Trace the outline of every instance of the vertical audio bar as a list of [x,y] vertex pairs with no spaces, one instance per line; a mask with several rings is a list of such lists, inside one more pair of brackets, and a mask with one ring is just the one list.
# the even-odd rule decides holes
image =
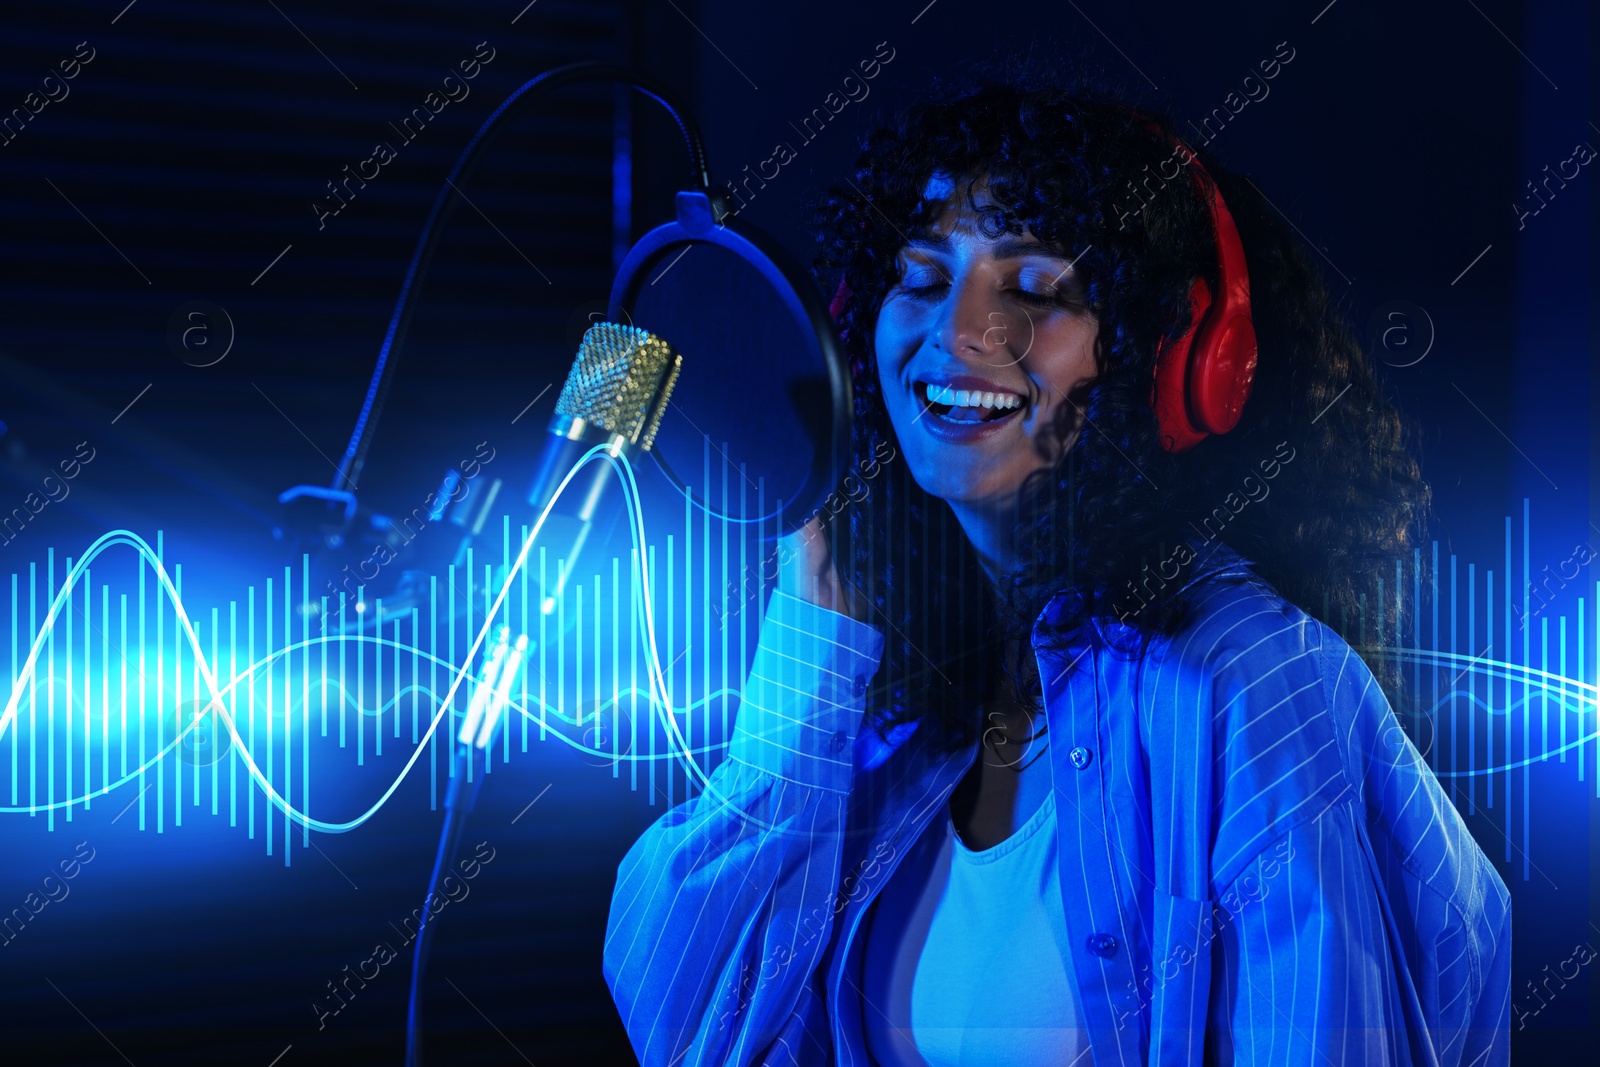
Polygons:
[[[706,764],[710,763],[710,655],[710,598],[715,595],[722,598],[724,607],[728,601],[728,578],[717,582],[717,593],[709,592],[712,573],[710,566],[710,507],[701,508],[701,581],[706,582],[706,611],[701,612],[701,684],[698,689],[705,696],[701,706],[701,744],[706,750]],[[707,506],[710,504],[710,435],[706,434],[706,444],[700,450]]]
[[[628,643],[630,716],[630,789],[637,793],[639,786],[640,753],[647,752],[646,758],[653,769],[654,762],[654,748],[640,749],[638,707],[639,695],[638,678],[640,618],[646,593],[642,579],[645,571],[645,545],[635,534],[630,540],[629,606],[628,614],[630,639]],[[653,805],[653,795],[646,801]]]
[[[85,569],[84,591],[83,674],[84,712],[83,716],[84,730],[83,747],[84,763],[83,774],[84,808],[86,812],[90,809],[93,790],[92,785],[92,676],[90,665],[92,661],[93,611],[92,583],[89,579],[89,571]],[[104,710],[101,718],[104,724]]]
[[[355,647],[356,651],[356,696],[354,707],[357,730],[357,766],[364,766],[365,714],[365,619],[367,608],[364,595],[366,590],[364,584],[357,587]],[[341,677],[341,696],[346,688],[345,679]]]
[[[1529,500],[1524,496],[1522,520],[1522,622],[1520,626],[1522,641],[1520,667],[1523,738],[1522,795],[1522,836],[1523,880],[1529,880],[1529,859],[1527,854],[1529,846],[1529,780],[1532,772],[1531,747],[1531,693],[1528,670],[1531,665],[1530,638],[1527,624],[1529,604]],[[1514,604],[1510,595],[1510,567],[1508,562],[1507,571],[1507,599],[1505,616],[1508,654],[1511,646],[1511,617]],[[1512,753],[1508,742],[1507,749],[1507,774],[1506,785],[1509,799]],[[1510,724],[1508,715],[1507,734],[1509,740]],[[1509,825],[1510,815],[1508,803],[1507,819]]]
[[[251,683],[247,690],[247,728],[243,736],[253,747],[255,735],[255,674],[253,670],[256,663],[255,650],[255,586],[248,586],[246,609],[247,651],[246,660],[251,670]],[[255,822],[254,807],[255,789],[252,783],[247,791],[247,831],[249,839],[255,839]],[[341,591],[341,604],[344,595]]]
[[[437,575],[430,575],[429,582],[430,614],[430,706],[439,699],[438,672],[438,624]],[[438,751],[440,730],[432,728],[429,737],[430,812],[438,809]],[[437,710],[431,710],[430,717],[441,713]],[[447,732],[450,725],[446,719],[444,725]]]
[[[238,720],[236,712],[240,704],[237,683],[241,679],[237,667],[237,600],[232,598],[229,602],[229,673],[235,687],[231,690],[231,698],[227,705],[234,730],[238,731]],[[240,754],[236,746],[230,752],[229,781],[229,828],[237,827],[237,776]]]
[[309,702],[310,698],[309,671],[310,646],[309,641],[309,619],[304,607],[310,603],[309,592],[309,553],[302,553],[302,576],[300,603],[301,639],[301,716],[302,772],[301,778],[302,848],[309,847],[310,843],[309,815],[310,811],[309,787],[310,779],[310,755]]
[[[21,682],[19,671],[19,593],[18,574],[13,572],[10,579],[11,601],[11,696],[17,697]],[[18,805],[18,798],[20,781],[19,772],[19,742],[18,737],[20,730],[14,721],[11,739],[11,785],[10,804],[14,807]]]
[[[620,619],[619,615],[620,563],[619,557],[613,554],[612,558],[611,591],[611,705],[612,777],[617,778],[620,772],[618,751],[620,728]],[[630,745],[630,756],[634,752]]]
[[[527,753],[529,719],[528,684],[527,672],[523,671],[519,678],[519,699],[523,712],[520,725],[521,741],[521,752]],[[527,635],[530,631],[530,623],[528,615],[528,568],[526,559],[519,572],[518,577],[520,588],[520,632]],[[521,527],[521,545],[526,546],[531,529],[524,523]]]
[[145,681],[146,651],[145,636],[146,606],[145,602],[146,568],[143,560],[138,567],[138,633],[139,681],[138,689],[139,723],[139,828],[142,832],[146,827],[146,814],[144,797],[148,787],[145,783],[146,743],[146,697],[148,686]]
[[[346,671],[347,643],[343,632],[338,632],[338,679],[335,687],[338,703],[339,749],[345,748],[347,743],[346,720],[347,706]],[[338,593],[339,601],[339,612],[338,616],[341,621],[341,628],[347,623],[350,617],[346,612],[350,607],[347,603],[345,590],[341,589]]]
[[[274,769],[275,765],[274,742],[274,721],[275,717],[274,684],[272,661],[274,649],[273,626],[273,581],[269,577],[265,582],[264,629],[264,660],[266,664],[265,718],[266,730],[265,748],[266,756],[265,779],[268,786],[275,788]],[[264,793],[263,817],[267,856],[273,855],[273,807],[268,796]]]
[[[656,755],[656,701],[651,696],[650,707],[650,802],[652,807],[656,802],[656,763],[660,763]],[[653,583],[656,579],[656,545],[645,544],[642,549],[650,563],[650,581],[645,581],[645,589],[640,595],[651,598],[650,604],[654,606],[654,596],[657,592],[653,588]],[[637,648],[638,633],[635,631],[635,648]],[[670,753],[666,763],[671,762]]]
[[[1477,715],[1476,708],[1476,675],[1471,672],[1471,660],[1467,667],[1469,699],[1467,707],[1469,728],[1469,747],[1467,767],[1469,814],[1476,813],[1476,751],[1475,747]],[[1476,596],[1475,563],[1469,563],[1467,568],[1468,600],[1468,649],[1476,649],[1475,619],[1476,615]]]
[[[1585,759],[1584,747],[1582,693],[1583,680],[1587,678],[1585,640],[1586,622],[1585,598],[1579,597],[1577,605],[1577,676],[1579,680],[1578,702],[1579,706],[1579,734],[1576,742],[1577,770],[1578,781],[1584,781],[1584,772]],[[1600,684],[1595,687],[1597,709],[1600,709]],[[1597,736],[1600,736],[1600,716],[1595,716]],[[1565,653],[1565,634],[1563,634],[1563,656]],[[1564,663],[1562,672],[1565,677]],[[1600,677],[1595,682],[1600,683]]]
[[184,672],[183,663],[185,646],[182,622],[187,615],[183,606],[182,573],[182,564],[175,564],[173,571],[173,586],[176,592],[173,605],[174,620],[173,635],[173,672],[174,738],[175,746],[172,753],[173,777],[174,827],[182,827],[184,759],[180,759],[183,745]]
[[[1560,615],[1558,643],[1558,671],[1562,681],[1562,687],[1558,705],[1559,733],[1559,762],[1563,763],[1567,762],[1567,738],[1568,698],[1571,688],[1567,671],[1567,615]],[[1543,667],[1548,668],[1547,660]]]
[[[221,725],[221,687],[219,683],[215,697],[209,691],[202,712],[208,716],[207,721],[210,731],[208,745],[213,748],[220,743],[218,732]],[[220,609],[214,605],[211,610],[211,624],[210,628],[211,650],[209,659],[211,675],[216,682],[222,682],[219,657],[220,625]],[[208,748],[207,754],[210,771],[211,807],[210,814],[215,817],[218,813],[218,762]],[[233,679],[230,673],[229,682]]]
[[385,704],[382,687],[383,677],[382,659],[383,655],[383,604],[380,596],[374,602],[371,612],[373,627],[371,643],[374,650],[374,662],[373,713],[375,746],[374,757],[381,757],[384,728],[383,716]]
[[[283,758],[284,782],[281,793],[286,807],[292,807],[293,763],[291,718],[293,703],[292,651],[285,651],[283,662],[284,673],[282,707],[284,712],[282,733],[284,748]],[[293,642],[291,621],[294,597],[291,567],[285,565],[282,592],[283,617],[281,634],[282,648],[288,650]],[[291,864],[292,850],[290,815],[285,810],[283,825],[283,860],[286,867]]]
[[[119,775],[126,777],[127,773],[128,737],[127,730],[127,683],[128,653],[127,594],[123,593],[119,595],[119,646],[121,650],[119,670]],[[15,791],[16,770],[14,749],[13,762],[13,793],[12,804],[16,804]]]
[[567,588],[574,591],[575,603],[574,639],[575,643],[574,672],[574,691],[573,704],[578,743],[583,743],[584,654],[585,642],[584,611],[584,586],[581,580],[569,584]]
[[[165,661],[164,621],[165,611],[165,596],[159,581],[155,590],[157,681],[155,697],[156,710],[156,747],[157,761],[154,767],[156,833],[164,833],[164,819],[165,773],[160,754],[165,750],[165,704],[164,695]],[[159,575],[164,559],[164,539],[161,532],[157,530],[156,564]]]
[[[674,594],[675,590],[675,547],[673,534],[668,534],[666,567],[667,605],[666,617],[668,633],[665,649],[669,652],[675,647],[675,633],[676,627]],[[675,777],[674,762],[671,756],[672,735],[669,730],[667,740],[669,755],[667,766],[666,806],[670,808],[674,806],[673,798]],[[675,709],[677,704],[675,687],[673,683],[672,670],[675,663],[669,663],[663,673],[666,688],[664,696],[667,704]],[[683,734],[685,749],[693,749],[686,722]],[[685,751],[685,758],[691,758]],[[669,710],[668,718],[673,714]]]
[[328,737],[328,710],[327,706],[328,680],[328,661],[327,654],[329,638],[328,625],[329,597],[322,593],[319,597],[319,665],[320,677],[319,681],[320,729],[319,737]]
[[420,744],[418,713],[418,690],[420,685],[419,668],[420,633],[420,611],[414,603],[411,610],[411,670],[410,677],[411,711],[411,744],[416,745]]
[[401,681],[401,652],[403,648],[400,618],[396,617],[394,621],[394,631],[391,650],[391,699],[393,712],[393,739],[401,739],[401,720],[400,695],[402,690]]
[[544,610],[543,600],[547,594],[547,561],[546,546],[540,545],[538,549],[539,565],[539,576],[538,589],[541,600],[538,622],[539,640],[539,687],[538,691],[539,709],[539,741],[546,741],[547,675],[548,668],[547,614]]
[[[1436,653],[1439,648],[1439,611],[1438,542],[1435,538],[1431,543],[1429,579],[1431,592],[1430,600],[1431,622],[1431,650]],[[1438,659],[1436,655],[1431,657],[1430,678],[1430,717],[1434,742],[1434,756],[1431,766],[1435,772],[1439,771],[1441,740],[1439,713]]]
[[[47,813],[47,828],[53,832],[55,828],[56,773],[55,764],[55,668],[57,661],[55,653],[55,627],[53,619],[50,625],[46,680],[47,718],[49,732],[47,744],[47,802],[49,806]],[[50,607],[55,608],[57,590],[54,583],[54,554],[52,549],[47,555],[47,591]],[[70,702],[66,712],[68,720],[67,743],[67,769],[70,798]],[[70,613],[67,620],[68,628],[66,642],[69,652],[71,646]],[[69,556],[66,562],[69,574],[73,560]],[[66,814],[69,822],[72,810],[69,804]],[[70,661],[68,665],[70,686]]]
[[[74,743],[73,724],[73,642],[74,634],[72,573],[74,560],[67,556],[65,567],[66,574],[60,596],[67,610],[56,615],[57,621],[65,616],[66,632],[64,641],[65,659],[65,757],[63,766],[65,779],[65,822],[73,822],[73,749]],[[52,709],[56,688],[54,670],[55,661],[52,655],[47,681]],[[54,803],[56,798],[52,787],[50,800]],[[52,590],[52,606],[55,606],[56,596]],[[55,627],[52,623],[52,635]]]

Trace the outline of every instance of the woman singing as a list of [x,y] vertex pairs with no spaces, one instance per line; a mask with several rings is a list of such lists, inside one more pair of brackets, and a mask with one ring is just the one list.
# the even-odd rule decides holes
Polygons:
[[1377,648],[1398,643],[1405,590],[1397,580],[1425,520],[1429,493],[1367,359],[1332,305],[1318,270],[1262,194],[1156,116],[1088,91],[991,82],[917,106],[868,139],[853,172],[818,208],[819,273],[831,287],[855,382],[855,468],[836,528],[816,519],[787,539],[728,753],[703,793],[661,816],[620,865],[604,950],[604,972],[636,1052],[647,1065],[763,1064],[922,1065],[1340,1064],[1505,1064],[1508,1060],[1509,894],[1396,719],[1401,677]]

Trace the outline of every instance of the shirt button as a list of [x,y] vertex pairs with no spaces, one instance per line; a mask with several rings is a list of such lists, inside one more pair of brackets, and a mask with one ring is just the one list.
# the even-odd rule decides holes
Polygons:
[[1082,770],[1086,768],[1092,760],[1092,752],[1087,748],[1079,746],[1070,750],[1068,757],[1071,764],[1077,769]]
[[849,737],[844,731],[834,732],[831,738],[830,743],[831,750],[835,753],[842,752],[848,743]]
[[1092,953],[1103,958],[1110,958],[1115,954],[1117,947],[1117,939],[1111,935],[1102,933],[1091,935],[1087,940],[1087,946]]
[[864,677],[857,677],[853,680],[852,691],[855,697],[860,697],[866,694],[868,686],[868,680]]

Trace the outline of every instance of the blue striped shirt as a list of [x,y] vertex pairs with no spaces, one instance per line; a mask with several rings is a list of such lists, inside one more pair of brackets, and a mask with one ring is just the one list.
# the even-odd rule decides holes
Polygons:
[[[1288,603],[1220,541],[1191,566],[1192,621],[1139,658],[1126,655],[1122,623],[1101,619],[1061,652],[1035,645],[1049,730],[1062,911],[1072,953],[1068,963],[1096,1064],[1405,1064],[1471,1067],[1509,1063],[1510,905],[1507,890],[1409,740],[1363,660],[1329,628]],[[775,591],[769,604],[727,757],[710,776],[710,789],[663,814],[628,851],[619,868],[603,953],[603,972],[641,1064],[671,1067],[719,1064],[870,1064],[863,1033],[863,918],[888,877],[973,764],[978,749],[940,754],[919,722],[899,725],[886,742],[861,725],[867,687],[884,653],[879,629]],[[1003,999],[1005,968],[998,959],[993,974],[972,976],[975,990]]]

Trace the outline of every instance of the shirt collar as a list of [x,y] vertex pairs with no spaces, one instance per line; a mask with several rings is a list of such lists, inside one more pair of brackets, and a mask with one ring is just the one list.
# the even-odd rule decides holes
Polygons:
[[[1192,537],[1185,540],[1194,557],[1179,571],[1183,581],[1177,591],[1181,593],[1204,581],[1253,575],[1253,561],[1247,559],[1224,542],[1213,538],[1203,539]],[[1068,608],[1077,591],[1068,588],[1055,594],[1040,613],[1032,629],[1033,643],[1038,644],[1041,629],[1058,621]],[[1114,626],[1127,626],[1120,619],[1096,618],[1096,630],[1108,624]],[[1175,562],[1175,551],[1166,558]]]

